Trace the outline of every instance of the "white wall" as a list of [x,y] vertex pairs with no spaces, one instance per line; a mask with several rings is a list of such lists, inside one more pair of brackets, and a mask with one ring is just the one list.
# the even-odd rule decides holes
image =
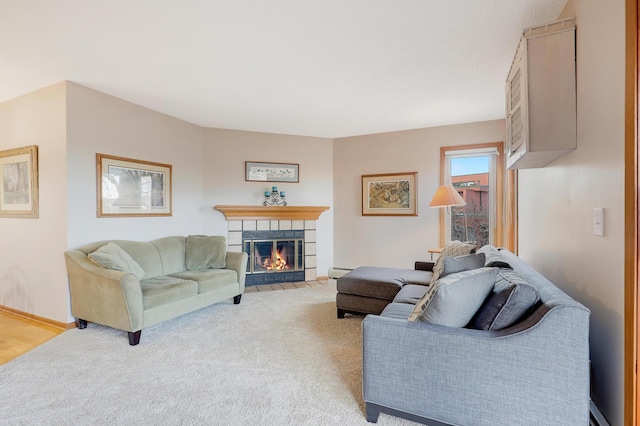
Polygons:
[[66,217],[67,211],[66,174],[65,83],[60,83],[0,104],[0,151],[37,144],[39,152],[39,219],[0,218],[0,305],[63,323],[67,323],[68,307],[66,270],[62,253],[66,248]]
[[[519,171],[519,255],[566,292],[589,307],[592,313],[590,336],[591,345],[593,399],[612,425],[623,424],[624,242],[624,165],[625,1],[612,0],[605,2],[582,1],[569,3],[562,16],[576,16],[577,36],[578,149],[544,168]],[[605,237],[593,236],[593,207],[605,207]]]
[[[333,237],[334,216],[333,207],[333,143],[331,139],[219,129],[205,129],[205,145],[204,149],[205,169],[205,210],[204,208],[206,234],[226,235],[227,223],[222,213],[214,209],[214,205],[260,205],[264,200],[264,190],[270,190],[274,184],[280,190],[285,190],[288,206],[327,206],[331,208],[321,214],[316,224],[317,230],[317,268],[318,276],[326,276],[329,268],[332,264],[334,244]],[[281,183],[249,182],[245,181],[245,161],[293,163],[299,164],[299,183]]]
[[[429,209],[428,205],[440,182],[440,147],[504,141],[504,120],[482,122],[336,139],[334,143],[334,170],[333,177],[335,210],[334,215],[334,267],[354,268],[362,265],[407,268],[413,268],[415,260],[429,260],[427,249],[439,246],[439,209]],[[369,174],[418,172],[418,217],[384,216],[361,216],[361,175]]]

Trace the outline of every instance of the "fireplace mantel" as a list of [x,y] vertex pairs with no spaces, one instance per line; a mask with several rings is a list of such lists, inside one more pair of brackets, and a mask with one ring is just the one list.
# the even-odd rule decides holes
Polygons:
[[253,206],[231,205],[216,205],[214,208],[222,212],[225,216],[227,220],[275,220],[285,219],[302,220],[317,220],[321,213],[329,209],[329,206]]

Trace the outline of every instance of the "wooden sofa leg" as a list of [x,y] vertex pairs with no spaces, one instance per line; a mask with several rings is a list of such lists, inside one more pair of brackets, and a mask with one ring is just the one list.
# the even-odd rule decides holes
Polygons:
[[82,319],[76,319],[76,325],[78,329],[85,329],[87,326],[87,321]]
[[241,300],[241,296],[243,295],[238,295],[233,298],[234,304],[239,304]]
[[135,332],[128,332],[129,344],[132,346],[138,345],[140,341],[141,334],[141,330],[139,330]]

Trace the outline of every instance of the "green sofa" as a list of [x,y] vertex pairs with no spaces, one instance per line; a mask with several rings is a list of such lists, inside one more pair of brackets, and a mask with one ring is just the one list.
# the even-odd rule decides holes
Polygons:
[[227,251],[225,237],[191,236],[171,236],[148,242],[117,240],[93,243],[64,252],[70,287],[72,313],[79,329],[86,328],[88,321],[128,332],[130,345],[138,345],[143,328],[230,298],[238,305],[244,291],[247,261],[247,253]]

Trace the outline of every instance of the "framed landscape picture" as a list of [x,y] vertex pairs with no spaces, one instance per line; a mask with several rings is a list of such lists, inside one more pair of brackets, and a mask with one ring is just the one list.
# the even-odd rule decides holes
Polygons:
[[0,217],[15,218],[39,218],[38,168],[38,149],[36,145],[0,151]]
[[100,154],[96,154],[97,172],[97,217],[164,216],[172,216],[172,165],[163,164]]
[[254,162],[245,161],[245,180],[248,181],[271,182],[299,182],[299,164],[276,163]]
[[378,216],[382,215],[399,216],[417,216],[417,172],[410,172],[406,173],[381,174],[373,175],[362,175],[362,216]]

